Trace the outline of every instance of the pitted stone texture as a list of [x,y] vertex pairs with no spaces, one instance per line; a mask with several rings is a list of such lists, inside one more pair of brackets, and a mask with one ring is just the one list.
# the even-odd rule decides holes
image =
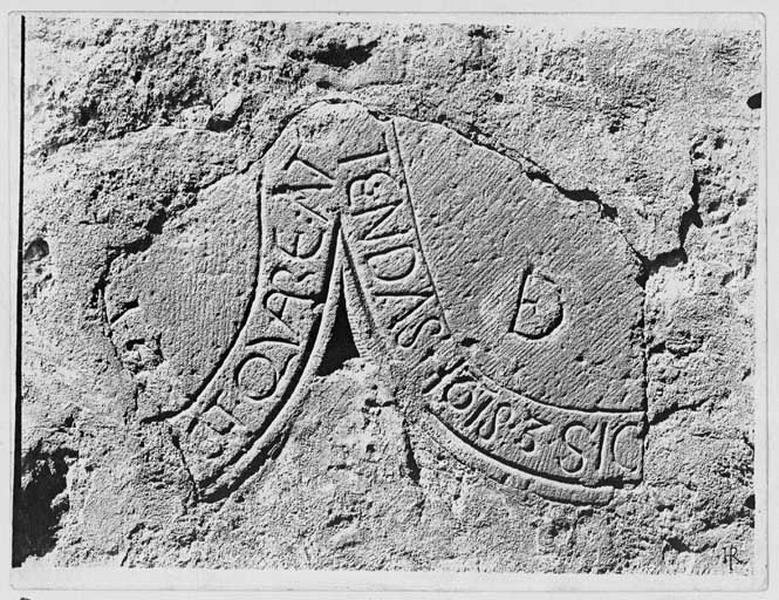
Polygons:
[[[30,528],[14,559],[47,565],[168,566],[481,570],[607,573],[727,573],[721,555],[733,547],[740,558],[752,556],[755,504],[753,477],[754,330],[753,311],[761,111],[753,100],[762,88],[760,25],[750,29],[576,30],[449,25],[46,19],[27,17],[23,263],[22,498]],[[386,373],[367,359],[369,348],[355,339],[363,357],[315,378],[269,467],[218,503],[196,502],[192,466],[174,429],[140,420],[172,408],[200,386],[235,336],[246,313],[258,249],[259,220],[245,213],[262,157],[296,115],[321,99],[354,101],[379,114],[400,115],[422,123],[437,123],[516,161],[548,198],[556,185],[585,214],[599,201],[603,220],[648,260],[645,321],[649,426],[641,486],[617,492],[607,506],[560,504],[494,481],[416,431],[402,405],[412,397],[386,386]],[[545,287],[542,317],[527,320],[533,286],[521,291],[525,307],[505,323],[538,344],[565,335],[566,313],[544,338],[531,338],[556,321],[555,293]],[[188,312],[152,298],[181,287],[172,281],[191,282]],[[110,322],[137,293],[139,307],[113,329]],[[218,105],[228,94],[241,95],[240,107]],[[755,564],[733,564],[737,573],[749,573]],[[227,427],[219,415],[209,414],[216,429]],[[356,339],[363,324],[349,314]],[[463,347],[476,353],[474,339],[463,337]],[[407,268],[399,251],[395,275]]]
[[688,159],[688,148],[697,131],[713,120],[736,115],[739,120],[749,119],[748,98],[760,89],[760,23],[750,31],[691,30],[682,28],[649,30],[613,29],[604,34],[554,27],[529,34],[509,27],[293,23],[258,24],[101,20],[41,21],[31,24],[31,58],[39,51],[46,54],[39,93],[32,101],[42,110],[32,113],[31,147],[38,156],[71,142],[117,137],[152,123],[207,125],[208,115],[196,117],[242,85],[245,97],[232,134],[244,139],[252,138],[250,152],[255,158],[279,129],[266,115],[277,119],[325,95],[351,96],[391,113],[445,124],[470,137],[539,166],[567,190],[593,190],[620,214],[619,226],[634,248],[649,259],[678,247],[681,216],[691,208],[692,169]]

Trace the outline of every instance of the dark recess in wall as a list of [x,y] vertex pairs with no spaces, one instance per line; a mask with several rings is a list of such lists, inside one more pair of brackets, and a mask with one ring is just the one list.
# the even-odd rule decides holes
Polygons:
[[341,368],[346,361],[350,359],[359,357],[359,352],[354,341],[352,330],[349,322],[344,297],[342,293],[337,306],[331,337],[327,344],[322,361],[318,371],[318,375],[327,375],[332,373]]

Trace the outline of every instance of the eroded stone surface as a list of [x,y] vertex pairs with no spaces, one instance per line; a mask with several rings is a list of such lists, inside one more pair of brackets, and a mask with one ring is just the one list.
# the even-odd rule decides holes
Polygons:
[[[404,25],[28,20],[23,304],[22,494],[31,508],[27,538],[16,544],[16,559],[63,565],[89,564],[562,571],[723,573],[723,548],[750,556],[755,503],[752,485],[752,310],[759,111],[746,101],[759,91],[759,34],[755,31],[559,31]],[[321,372],[314,365],[351,334],[360,357]],[[334,325],[338,294],[346,297],[347,325]],[[528,428],[531,411],[553,426]]]
[[[618,231],[602,221],[595,207],[578,204],[531,182],[518,165],[443,128],[372,116],[365,108],[353,103],[318,103],[292,120],[265,156],[259,205],[262,227],[259,266],[251,303],[237,337],[198,390],[190,394],[180,407],[147,417],[171,419],[201,496],[209,498],[230,492],[263,462],[300,410],[300,404],[329,339],[340,294],[346,294],[346,313],[354,316],[359,343],[394,381],[409,421],[418,422],[442,442],[503,481],[539,476],[543,493],[577,502],[608,497],[609,486],[598,494],[575,486],[595,487],[640,482],[643,429],[643,351],[640,328],[643,293],[638,281],[638,265]],[[551,301],[556,333],[518,337],[515,330],[526,305]]]

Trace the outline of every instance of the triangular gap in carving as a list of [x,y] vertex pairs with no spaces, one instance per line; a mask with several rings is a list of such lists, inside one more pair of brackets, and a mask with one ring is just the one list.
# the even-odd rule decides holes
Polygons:
[[328,375],[340,369],[346,361],[361,356],[355,343],[351,326],[349,320],[345,300],[345,293],[340,292],[330,338],[327,343],[324,354],[317,373],[319,375]]

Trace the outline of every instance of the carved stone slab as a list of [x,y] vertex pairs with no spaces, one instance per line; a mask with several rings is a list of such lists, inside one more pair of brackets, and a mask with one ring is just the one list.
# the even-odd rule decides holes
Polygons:
[[173,425],[203,498],[216,497],[235,487],[277,449],[322,358],[341,293],[360,349],[374,358],[395,388],[409,423],[420,428],[464,460],[507,484],[531,488],[546,496],[576,502],[604,501],[615,487],[641,481],[644,420],[643,358],[640,334],[643,292],[638,282],[638,265],[613,225],[603,220],[594,206],[565,199],[543,185],[531,181],[516,163],[443,127],[374,115],[354,103],[317,103],[293,119],[267,153],[256,199],[261,227],[261,254],[250,308],[236,337],[212,374],[179,412],[164,415]]

